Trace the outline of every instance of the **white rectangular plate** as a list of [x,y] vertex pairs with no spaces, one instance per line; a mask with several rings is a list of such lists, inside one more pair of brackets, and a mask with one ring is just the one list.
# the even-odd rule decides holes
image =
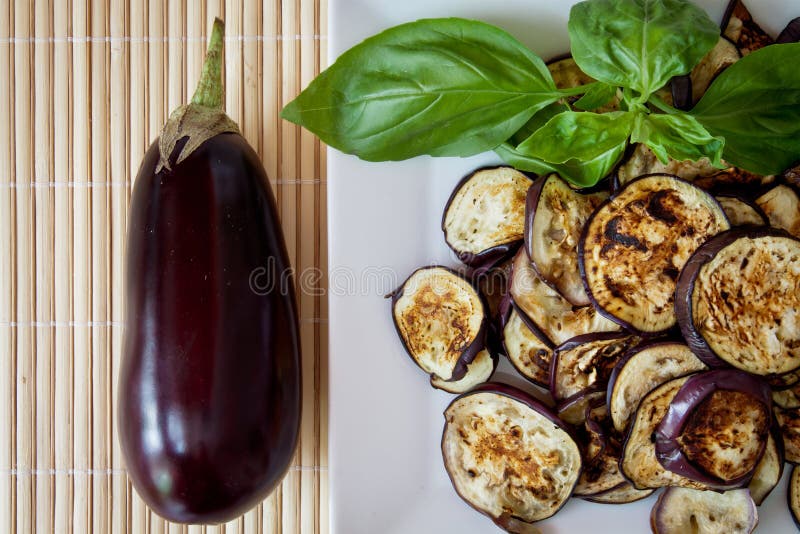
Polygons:
[[[385,294],[398,286],[416,267],[432,263],[456,265],[457,261],[444,242],[439,225],[443,207],[455,183],[473,168],[500,161],[493,153],[465,159],[420,157],[406,162],[368,163],[329,149],[328,166],[330,309],[330,496],[332,534],[406,534],[445,533],[476,534],[496,531],[490,521],[467,506],[455,493],[444,470],[439,447],[443,421],[442,412],[453,396],[429,387],[427,376],[410,361],[396,336]],[[559,0],[329,0],[330,63],[345,50],[369,36],[391,26],[421,18],[455,16],[478,19],[503,27],[545,59],[568,51],[566,25],[571,1]],[[573,499],[555,516],[541,524],[545,533],[612,532],[616,534],[649,532],[649,514],[655,497],[623,506],[593,504]],[[760,509],[760,531],[770,533],[795,531],[786,507],[785,481]],[[796,0],[752,0],[754,12],[767,31],[778,32],[789,19],[800,15]],[[726,0],[698,1],[719,21],[725,8]],[[521,384],[503,364],[494,379]]]

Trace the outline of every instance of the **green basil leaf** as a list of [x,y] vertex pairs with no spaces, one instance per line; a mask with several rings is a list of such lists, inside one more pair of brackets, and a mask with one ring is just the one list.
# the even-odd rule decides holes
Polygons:
[[371,161],[400,160],[423,154],[438,156],[466,156],[493,149],[512,135],[537,111],[560,97],[544,62],[504,30],[481,22],[455,18],[422,20],[394,27],[368,39],[344,53],[335,63],[322,73],[293,101],[283,109],[281,117],[305,127],[330,146]]
[[746,56],[722,72],[713,82],[691,113],[712,135],[725,137],[724,157],[729,163],[749,171],[765,175],[780,173],[800,158],[800,71],[797,66],[800,59],[800,43],[769,45]]
[[539,174],[547,174],[553,172],[558,172],[555,167],[541,160],[524,154],[518,151],[513,145],[508,142],[504,142],[493,150],[508,164],[519,170]]
[[722,168],[721,158],[725,142],[724,138],[714,137],[691,115],[680,113],[674,114],[652,114],[642,116],[640,123],[634,130],[631,141],[636,142],[643,142],[649,147],[662,163],[666,164],[669,158],[679,161],[691,160],[696,161],[704,157],[709,159],[714,166]]
[[521,143],[537,130],[543,126],[552,118],[558,114],[570,110],[567,105],[560,102],[555,102],[545,107],[537,112],[511,137],[510,142],[515,146]]
[[543,160],[550,163],[564,163],[572,159],[583,161],[590,161],[616,147],[625,144],[633,126],[634,113],[616,112],[601,114],[586,112],[564,112],[555,116],[517,147],[520,152]]
[[572,55],[583,72],[596,79],[612,85],[631,88],[646,97],[664,85],[674,76],[688,73],[717,42],[719,37],[719,28],[704,11],[685,0],[590,0],[579,3],[572,7],[568,24]]
[[585,111],[590,111],[595,110],[609,103],[617,94],[617,87],[601,82],[597,82],[592,84],[586,93],[572,105],[576,108]]

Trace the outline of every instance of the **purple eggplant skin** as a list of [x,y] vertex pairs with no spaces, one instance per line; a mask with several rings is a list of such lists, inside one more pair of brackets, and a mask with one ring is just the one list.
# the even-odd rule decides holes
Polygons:
[[289,273],[289,263],[272,193],[259,158],[241,135],[226,133],[213,137],[171,171],[155,172],[159,155],[156,143],[149,148],[135,182],[129,217],[126,286],[127,308],[124,354],[119,397],[120,438],[129,474],[142,498],[160,515],[175,522],[218,523],[232,519],[261,501],[284,476],[296,446],[300,422],[301,388],[298,331],[292,284],[263,293],[251,287],[251,274],[260,266],[268,265],[278,273]]
[[694,252],[681,271],[676,282],[675,303],[675,310],[680,330],[687,344],[695,354],[712,369],[722,369],[731,367],[728,363],[719,358],[694,326],[692,296],[697,276],[704,265],[712,260],[719,251],[742,237],[756,238],[767,236],[778,236],[795,239],[785,231],[769,227],[757,226],[742,226],[725,231],[713,236]]
[[673,99],[673,106],[678,109],[684,111],[690,110],[693,106],[692,93],[692,81],[690,75],[686,74],[687,75],[676,76],[671,79],[671,92]]
[[800,495],[797,494],[800,492],[800,466],[793,466],[789,479],[787,491],[787,505],[793,520],[798,529],[800,529],[800,509],[794,504],[796,499],[800,505]]
[[800,42],[800,17],[797,17],[788,23],[786,27],[781,32],[776,39],[776,44],[783,44]]
[[[392,310],[393,310],[398,299],[402,297],[404,287],[414,274],[422,270],[437,268],[448,271],[454,275],[463,279],[468,282],[478,295],[484,311],[484,316],[482,324],[476,337],[470,345],[465,349],[454,368],[450,381],[457,381],[464,377],[467,371],[467,367],[483,349],[487,347],[487,337],[489,333],[489,322],[486,316],[486,310],[488,310],[488,306],[482,294],[475,286],[472,280],[455,270],[441,265],[434,264],[432,265],[424,266],[414,270],[399,287],[387,295],[386,298],[391,298]],[[419,366],[410,348],[406,343],[394,317],[393,312],[393,324],[407,354],[415,365]],[[489,347],[491,352],[492,347]]]
[[[171,165],[161,166],[163,155],[157,142],[148,149],[137,176],[130,205],[125,276],[126,326],[118,398],[119,438],[129,474],[138,493],[155,512],[168,520],[186,523],[220,523],[236,517],[264,499],[285,475],[297,445],[301,412],[301,364],[293,283],[285,283],[291,271],[274,200],[261,160],[239,133],[220,133],[205,140],[179,159],[184,144],[170,152]],[[222,21],[216,20],[212,34],[209,58],[221,59]],[[276,283],[270,286],[252,277],[266,267]],[[203,108],[222,118],[220,80],[215,107]]]
[[[673,398],[664,417],[656,428],[654,435],[655,439],[656,457],[665,468],[680,475],[705,484],[710,488],[724,490],[736,488],[748,484],[753,475],[757,461],[750,472],[731,480],[722,480],[695,467],[684,453],[679,438],[688,419],[703,400],[717,390],[739,391],[755,398],[765,406],[767,415],[771,418],[771,392],[766,382],[745,372],[731,369],[725,369],[696,374],[688,379]],[[760,458],[766,445],[766,435],[761,446]],[[772,425],[768,418],[767,433]]]

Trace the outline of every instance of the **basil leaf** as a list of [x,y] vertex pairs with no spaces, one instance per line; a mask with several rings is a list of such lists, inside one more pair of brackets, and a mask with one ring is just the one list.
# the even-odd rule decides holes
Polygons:
[[704,11],[685,0],[590,0],[579,3],[572,7],[568,24],[572,55],[583,72],[596,79],[612,85],[631,88],[646,97],[667,83],[671,77],[688,73],[718,41],[719,29]]
[[711,134],[725,138],[724,157],[729,163],[755,173],[767,175],[780,173],[800,158],[800,71],[797,64],[800,59],[800,43],[769,45],[746,56],[723,71],[713,82],[691,113]]
[[555,116],[517,147],[520,152],[543,160],[550,163],[564,163],[572,159],[583,161],[589,161],[621,144],[625,144],[633,126],[634,114],[627,112],[615,112],[600,114],[585,112],[564,112]]
[[537,112],[511,137],[510,142],[515,146],[522,142],[537,130],[543,126],[552,118],[558,114],[565,111],[569,111],[569,107],[561,102],[555,102],[545,107]]
[[599,108],[609,103],[617,95],[617,87],[601,82],[596,82],[591,85],[586,93],[572,105],[576,108],[585,111],[591,111]]
[[330,146],[371,161],[400,160],[423,154],[438,156],[466,156],[492,149],[510,137],[538,110],[561,97],[543,61],[505,31],[481,22],[455,18],[422,20],[394,27],[366,40],[347,51],[330,67],[322,73],[293,101],[282,110],[282,117],[305,127]]
[[571,112],[564,112],[555,116],[515,148],[507,144],[502,145],[495,150],[506,161],[519,168],[539,173],[543,173],[549,170],[559,173],[563,178],[580,187],[588,187],[595,184],[609,173],[620,159],[627,145],[627,139],[633,124],[633,114],[624,112],[615,112],[602,114]]
[[708,158],[715,167],[723,168],[721,160],[725,139],[713,136],[691,115],[680,113],[674,114],[650,114],[641,118],[641,125],[635,128],[631,138],[632,142],[643,142],[649,147],[662,163],[666,164],[669,158],[679,161],[691,160],[696,161],[702,158]]

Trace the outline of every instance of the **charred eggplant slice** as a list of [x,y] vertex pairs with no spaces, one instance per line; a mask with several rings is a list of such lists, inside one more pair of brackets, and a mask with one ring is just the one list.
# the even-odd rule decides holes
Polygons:
[[699,101],[710,85],[717,76],[728,67],[740,59],[741,55],[736,45],[725,37],[721,37],[715,47],[695,66],[690,75],[692,90],[692,98],[693,104]]
[[775,41],[778,44],[793,43],[800,42],[800,17],[797,17],[789,22],[785,28],[781,32],[778,36]]
[[565,400],[557,404],[558,415],[560,419],[572,425],[578,426],[584,424],[587,409],[598,402],[602,402],[605,397],[605,391],[584,391]]
[[773,412],[783,440],[785,460],[796,465],[800,464],[800,408],[784,408],[774,405]]
[[758,525],[758,514],[756,506],[747,489],[737,489],[724,492],[704,491],[675,487],[666,489],[659,497],[651,512],[651,527],[654,534],[684,534],[689,532],[707,534],[750,534]]
[[697,355],[713,368],[726,364],[757,375],[781,375],[796,370],[800,364],[800,241],[780,231],[767,228],[739,228],[714,236],[696,251],[679,276],[676,298],[676,309],[681,330],[688,344]]
[[484,304],[479,294],[468,281],[452,270],[438,266],[417,269],[392,296],[392,312],[397,331],[408,353],[417,365],[427,373],[442,380],[455,381],[462,379],[467,373],[467,367],[485,347],[487,324]]
[[652,334],[665,331],[676,323],[674,304],[675,283],[681,270],[694,251],[709,237],[730,227],[720,205],[705,191],[672,175],[659,174],[641,177],[625,186],[617,195],[597,209],[585,226],[584,234],[579,244],[580,269],[589,297],[605,315],[622,325],[643,333]]
[[445,411],[445,423],[442,440],[442,450],[445,466],[456,491],[468,504],[506,528],[516,523],[529,524],[549,517],[556,513],[570,497],[581,472],[581,456],[579,447],[562,422],[546,407],[522,391],[500,384],[486,384],[455,399]]
[[592,306],[574,306],[538,276],[523,248],[517,253],[513,264],[509,293],[520,311],[554,344],[560,344],[575,336],[588,333],[621,330],[620,326],[602,315]]
[[670,402],[667,412],[655,430],[656,457],[665,468],[677,474],[705,484],[712,489],[731,489],[748,483],[763,455],[769,435],[771,423],[771,393],[766,382],[741,371],[727,369],[701,373],[691,376],[682,386]]
[[658,341],[641,345],[629,351],[616,365],[609,380],[608,390],[608,403],[610,415],[616,430],[622,432],[627,428],[630,418],[637,408],[641,400],[646,394],[667,381],[707,369],[706,365],[692,353],[687,345],[676,341]]
[[621,473],[638,489],[652,489],[668,486],[678,486],[696,489],[710,489],[707,485],[666,470],[657,459],[653,434],[667,412],[672,400],[683,385],[691,377],[682,377],[667,382],[652,391],[643,398],[633,417],[624,442],[620,463]]
[[766,498],[778,484],[783,474],[784,458],[783,441],[778,426],[773,424],[770,431],[765,451],[755,471],[752,479],[748,487],[750,494],[757,506],[760,506]]
[[498,362],[498,357],[485,349],[478,353],[474,360],[468,364],[466,373],[461,379],[454,381],[450,381],[444,380],[435,375],[431,375],[430,382],[433,387],[439,389],[452,393],[462,393],[470,390],[478,385],[488,381],[496,369]]
[[572,304],[576,306],[583,306],[591,304],[581,281],[578,263],[577,246],[584,224],[599,205],[609,197],[607,193],[582,194],[575,191],[555,173],[545,177],[539,178],[528,191],[526,209],[524,239],[526,250],[539,276]]
[[642,340],[637,336],[610,332],[580,335],[564,343],[555,349],[551,368],[550,391],[555,401],[561,401],[583,392],[598,390],[605,391],[610,376],[616,364],[628,350],[638,344]]
[[800,528],[800,470],[797,466],[793,467],[789,481],[787,496],[789,510],[796,525]]
[[742,55],[746,55],[766,46],[773,44],[773,40],[755,21],[750,12],[741,0],[731,0],[723,17],[723,35],[737,46]]
[[511,255],[521,243],[523,235],[526,193],[532,182],[528,176],[508,166],[480,169],[465,177],[456,187],[446,205],[442,221],[442,229],[447,243],[464,263],[471,266],[493,264]]
[[720,204],[728,219],[731,226],[760,225],[766,225],[768,222],[766,215],[761,208],[738,195],[730,194],[718,194],[714,197]]
[[553,347],[551,342],[534,325],[528,324],[523,314],[519,312],[509,299],[506,311],[501,319],[504,352],[511,363],[520,374],[532,382],[544,388],[549,388],[550,370]]
[[776,186],[765,193],[756,200],[756,204],[763,210],[772,226],[786,231],[796,237],[800,238],[800,197],[794,189],[786,185],[781,184]]
[[587,437],[584,446],[584,455],[583,470],[574,491],[574,495],[580,497],[586,497],[605,492],[620,486],[626,482],[619,470],[619,462],[621,447],[621,440],[613,429],[604,400],[600,399],[587,407],[583,436]]
[[636,489],[629,481],[625,481],[616,487],[606,491],[582,498],[588,501],[601,504],[625,504],[635,502],[648,497],[654,493],[655,489],[648,489],[642,490]]

